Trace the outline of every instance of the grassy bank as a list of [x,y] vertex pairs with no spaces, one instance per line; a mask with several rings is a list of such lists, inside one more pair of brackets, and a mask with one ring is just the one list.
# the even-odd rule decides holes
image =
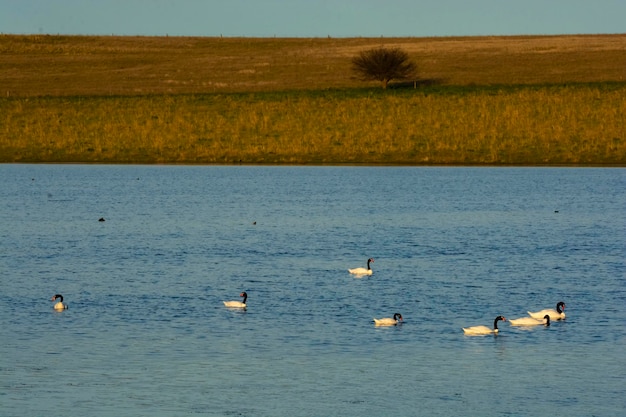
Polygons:
[[488,87],[432,87],[415,90],[345,90],[268,93],[155,96],[10,98],[0,100],[0,162],[216,163],[329,164],[341,163],[374,164],[557,164],[621,165],[626,162],[626,85],[603,83],[562,86]]
[[[233,38],[33,36],[0,35],[0,162],[230,163],[315,164],[559,164],[626,165],[626,34],[604,35],[443,38],[261,39]],[[350,71],[350,59],[361,50],[381,46],[403,48],[417,64],[420,77],[384,92],[356,79]]]

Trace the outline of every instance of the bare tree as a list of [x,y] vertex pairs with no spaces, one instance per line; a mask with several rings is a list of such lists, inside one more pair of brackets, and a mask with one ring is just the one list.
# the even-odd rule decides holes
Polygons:
[[396,79],[406,79],[415,75],[416,67],[414,63],[410,61],[407,53],[399,48],[387,48],[381,47],[373,49],[362,51],[352,59],[352,69],[365,80],[375,80],[381,82],[383,89],[387,88],[389,81]]

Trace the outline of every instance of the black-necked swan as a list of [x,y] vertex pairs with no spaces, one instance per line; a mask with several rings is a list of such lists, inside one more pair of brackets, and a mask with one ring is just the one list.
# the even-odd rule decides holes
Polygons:
[[531,317],[537,319],[542,319],[545,315],[549,315],[551,320],[560,320],[566,318],[564,311],[565,307],[565,303],[561,301],[556,304],[556,310],[552,309],[546,309],[536,312],[527,312]]
[[498,321],[503,320],[501,321],[506,321],[506,318],[502,316],[497,316],[494,321],[493,329],[483,325],[470,327],[466,328],[463,328],[464,333],[468,335],[476,335],[497,334],[498,332]]
[[50,299],[53,301],[54,301],[58,299],[60,300],[54,305],[54,309],[59,311],[67,309],[68,307],[67,305],[63,303],[63,296],[60,294],[56,294]]
[[367,268],[360,267],[347,270],[352,274],[357,275],[372,275],[372,270],[370,266],[370,263],[374,263],[374,259],[370,257],[367,261]]
[[550,317],[547,313],[541,320],[530,317],[522,317],[517,319],[513,319],[509,320],[510,324],[513,326],[532,326],[541,325],[550,326]]
[[246,292],[242,292],[239,297],[243,297],[243,301],[224,301],[224,305],[227,307],[234,308],[246,308],[247,306],[246,302],[247,300],[247,294]]
[[384,318],[378,319],[374,318],[373,321],[374,319],[375,326],[391,326],[396,325],[402,322],[403,318],[401,314],[399,313],[395,313],[393,317],[394,318]]

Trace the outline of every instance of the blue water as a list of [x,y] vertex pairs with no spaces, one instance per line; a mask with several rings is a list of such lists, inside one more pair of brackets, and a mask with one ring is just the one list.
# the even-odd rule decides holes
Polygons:
[[[38,165],[0,165],[0,305],[2,332],[0,347],[0,412],[1,416],[440,416],[626,416],[626,169],[566,168],[222,167]],[[501,322],[499,336],[465,337],[461,327],[492,323],[497,314],[516,319],[531,311],[554,307],[561,300],[566,303],[567,320],[525,330]],[[399,311],[406,321],[398,327],[375,328],[372,317],[390,317]],[[237,299],[242,290],[249,294],[247,311],[227,310],[221,301]],[[369,257],[375,258],[371,277],[355,278],[346,269],[364,265]],[[61,292],[70,309],[55,313],[50,297]]]

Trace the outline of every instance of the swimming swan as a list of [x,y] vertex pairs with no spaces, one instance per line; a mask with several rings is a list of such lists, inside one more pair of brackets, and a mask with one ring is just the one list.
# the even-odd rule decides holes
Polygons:
[[479,326],[475,326],[466,328],[463,328],[464,334],[471,335],[475,335],[498,334],[498,321],[503,320],[501,321],[506,321],[506,318],[502,316],[499,316],[494,319],[493,329],[483,325]]
[[370,266],[370,263],[374,263],[374,259],[370,257],[367,261],[367,269],[362,267],[355,268],[353,269],[348,269],[349,273],[356,275],[372,275],[372,270]]
[[51,299],[53,301],[60,299],[54,306],[54,309],[58,311],[61,311],[67,309],[68,307],[67,305],[63,303],[63,296],[59,294],[55,294]]
[[546,314],[541,320],[530,317],[523,317],[516,319],[508,320],[512,326],[530,326],[541,325],[550,326],[550,315]]
[[394,318],[384,318],[378,319],[374,318],[375,326],[391,326],[396,325],[402,322],[403,318],[401,314],[399,313],[395,313],[393,317]]
[[531,317],[537,319],[542,319],[545,315],[549,315],[551,320],[560,320],[566,317],[563,311],[565,308],[565,303],[561,301],[556,304],[556,310],[550,309],[546,309],[536,312],[527,312]]
[[223,302],[226,307],[233,308],[246,308],[247,306],[246,302],[247,300],[247,294],[246,292],[242,292],[239,297],[243,297],[243,301],[225,301]]

